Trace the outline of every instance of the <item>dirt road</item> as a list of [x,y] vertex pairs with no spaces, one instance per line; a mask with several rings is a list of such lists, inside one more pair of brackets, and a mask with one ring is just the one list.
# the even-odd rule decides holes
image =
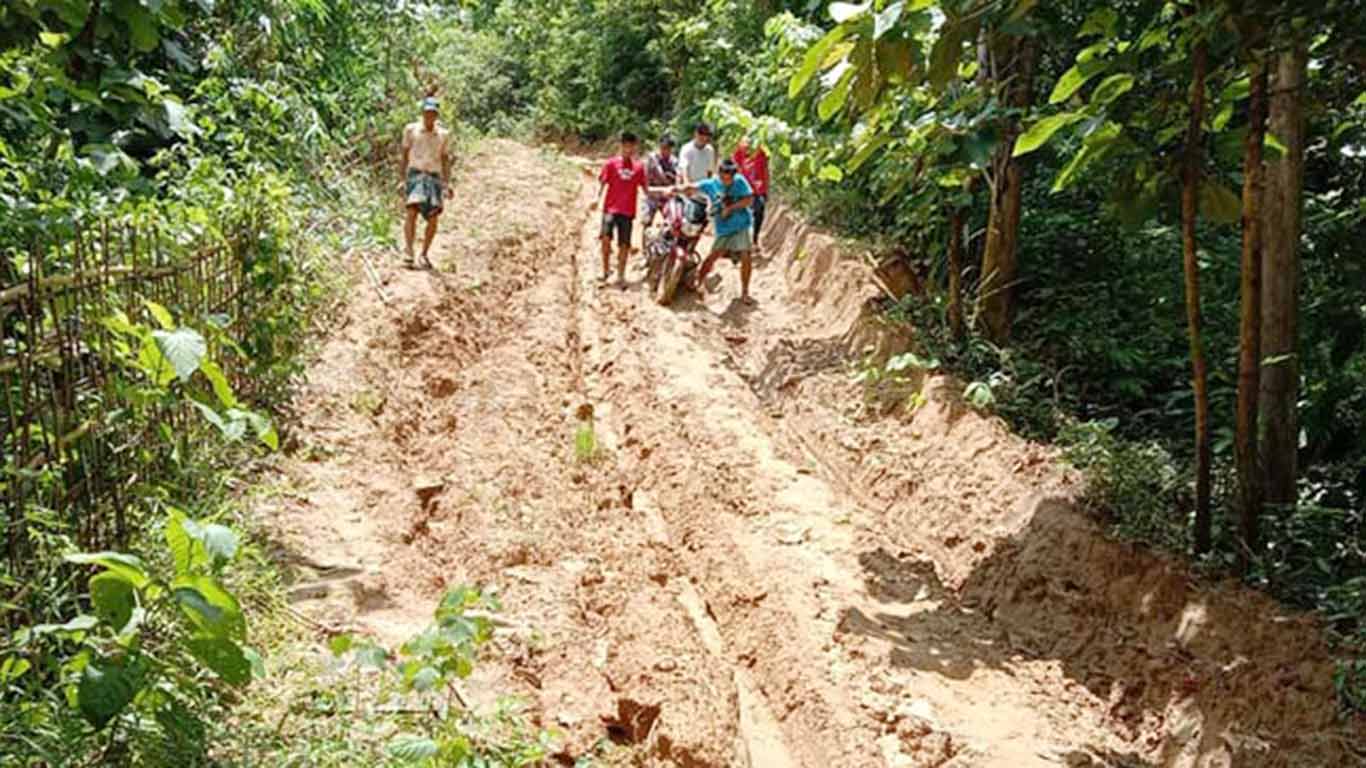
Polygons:
[[623,291],[598,287],[591,189],[574,162],[501,140],[484,145],[456,192],[461,204],[437,243],[435,274],[380,267],[388,303],[362,282],[310,371],[287,473],[294,491],[268,511],[300,575],[298,606],[319,621],[400,641],[424,627],[442,590],[460,583],[496,584],[507,611],[497,650],[469,688],[477,699],[508,692],[526,698],[541,725],[560,730],[566,765],[608,743],[628,764],[770,768],[893,766],[1292,766],[1353,764],[1351,732],[1335,724],[1330,659],[1314,624],[1236,587],[1197,585],[1180,566],[1111,541],[1068,503],[1077,483],[1044,448],[1016,439],[1002,424],[963,407],[948,380],[930,379],[918,408],[872,404],[848,373],[865,346],[898,347],[906,342],[867,316],[865,302],[876,293],[867,270],[785,212],[776,215],[755,279],[756,307],[742,306],[729,268],[720,294],[657,308],[636,284]]

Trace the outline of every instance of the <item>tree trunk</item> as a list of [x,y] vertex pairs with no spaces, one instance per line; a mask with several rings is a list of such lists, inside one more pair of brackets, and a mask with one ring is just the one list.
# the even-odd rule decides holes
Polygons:
[[1196,232],[1199,188],[1202,171],[1203,120],[1205,105],[1205,84],[1208,52],[1206,44],[1201,40],[1194,47],[1189,124],[1186,139],[1182,186],[1182,232],[1185,293],[1195,412],[1195,478],[1196,484],[1194,534],[1194,548],[1197,555],[1209,551],[1212,536],[1211,503],[1211,450],[1209,424],[1208,370],[1201,334],[1201,304]]
[[1298,242],[1300,238],[1305,130],[1303,112],[1307,51],[1299,44],[1277,56],[1271,90],[1269,129],[1285,147],[1284,155],[1267,163],[1264,217],[1262,279],[1262,358],[1269,362],[1262,367],[1259,394],[1263,427],[1264,503],[1285,509],[1295,505],[1297,494],[1298,423],[1296,411],[1299,375],[1297,333],[1299,275]]
[[1250,65],[1249,124],[1245,145],[1242,227],[1240,342],[1236,420],[1236,464],[1238,480],[1241,543],[1240,562],[1245,571],[1257,547],[1259,517],[1261,512],[1260,475],[1258,468],[1258,400],[1260,380],[1261,345],[1262,198],[1264,185],[1263,146],[1265,137],[1268,80],[1265,60],[1259,56]]
[[956,206],[951,210],[947,260],[949,301],[948,308],[948,321],[952,336],[955,340],[962,339],[964,328],[962,301],[962,245],[963,209]]
[[[1003,138],[993,162],[993,174],[990,205],[978,300],[978,319],[988,337],[999,344],[1009,338],[1014,309],[1015,284],[1018,276],[1017,247],[1022,201],[1023,170],[1019,160],[1013,157],[1014,145],[1020,131],[1019,121],[1013,118],[1006,121]],[[1034,38],[1020,38],[1015,41],[1012,65],[1005,77],[1013,79],[1006,99],[1012,107],[1026,108],[1032,100],[1032,86],[1037,49]]]

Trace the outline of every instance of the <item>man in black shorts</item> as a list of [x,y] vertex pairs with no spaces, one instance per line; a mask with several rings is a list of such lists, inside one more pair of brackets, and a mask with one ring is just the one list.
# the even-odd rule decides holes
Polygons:
[[609,279],[611,244],[614,233],[618,244],[617,285],[625,288],[625,268],[631,245],[631,235],[637,208],[639,193],[646,189],[647,177],[644,165],[635,158],[639,139],[632,133],[626,132],[621,135],[620,154],[610,159],[603,167],[599,177],[600,185],[598,200],[602,210],[601,244],[602,250],[602,272],[599,281],[604,283]]

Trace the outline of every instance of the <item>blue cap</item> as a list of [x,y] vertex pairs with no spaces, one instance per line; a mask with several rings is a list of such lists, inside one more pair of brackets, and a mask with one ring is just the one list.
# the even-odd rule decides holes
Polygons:
[[434,112],[439,111],[439,101],[434,97],[428,97],[423,99],[422,104],[422,110],[425,112]]

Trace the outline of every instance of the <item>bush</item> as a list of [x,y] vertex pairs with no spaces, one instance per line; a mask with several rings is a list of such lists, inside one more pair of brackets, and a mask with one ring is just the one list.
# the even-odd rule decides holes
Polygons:
[[1167,451],[1156,442],[1140,443],[1126,441],[1115,434],[1118,423],[1114,420],[1084,422],[1069,420],[1059,429],[1058,442],[1063,448],[1066,460],[1086,473],[1086,487],[1084,501],[1090,510],[1109,519],[1115,532],[1122,537],[1139,540],[1170,552],[1183,553],[1187,550],[1189,525],[1185,515],[1179,513],[1179,496],[1185,485],[1184,477]]

